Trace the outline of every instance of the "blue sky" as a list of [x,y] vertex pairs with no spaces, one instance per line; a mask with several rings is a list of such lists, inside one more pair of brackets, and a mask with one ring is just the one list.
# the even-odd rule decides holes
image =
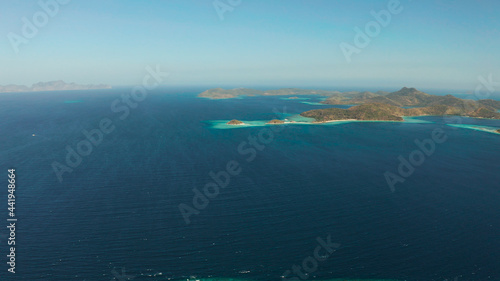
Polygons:
[[409,86],[424,88],[460,89],[472,91],[478,83],[478,76],[493,75],[494,81],[500,81],[500,1],[453,1],[449,0],[421,1],[400,0],[402,12],[392,15],[390,23],[371,39],[370,43],[347,61],[339,45],[343,42],[354,45],[355,27],[363,28],[374,19],[371,12],[386,9],[390,0],[379,1],[327,0],[283,0],[279,1],[243,0],[221,20],[211,0],[134,1],[130,0],[73,0],[59,7],[58,13],[49,19],[27,43],[18,45],[19,52],[15,53],[7,34],[14,33],[22,36],[23,16],[32,21],[33,14],[43,11],[36,0],[4,1],[0,4],[0,62],[0,84],[19,84],[30,85],[37,82],[63,79],[67,82],[120,85],[132,85],[140,83],[147,65],[158,65],[172,74],[166,84],[174,85],[249,86],[355,87],[394,88]]

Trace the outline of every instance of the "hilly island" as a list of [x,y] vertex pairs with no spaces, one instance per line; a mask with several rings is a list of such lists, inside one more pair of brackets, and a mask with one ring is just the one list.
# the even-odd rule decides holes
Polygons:
[[74,83],[67,83],[61,80],[56,81],[42,82],[35,83],[30,87],[23,85],[16,85],[12,84],[8,85],[0,85],[0,93],[19,92],[37,92],[44,91],[79,90],[84,90],[107,89],[113,88],[109,85],[102,84],[96,85],[91,84],[87,85],[82,85]]
[[198,95],[199,97],[213,99],[224,99],[245,96],[271,96],[294,95],[319,95],[327,97],[321,103],[327,105],[355,105],[347,109],[337,108],[330,108],[311,110],[299,114],[305,117],[314,118],[316,123],[328,122],[342,120],[403,121],[403,116],[411,116],[452,115],[479,118],[500,119],[500,113],[496,112],[500,109],[500,101],[490,99],[476,100],[463,99],[450,95],[441,96],[428,94],[415,89],[405,87],[395,92],[360,92],[356,91],[346,92],[318,90],[308,90],[291,88],[266,91],[242,88],[229,90],[218,88],[208,90]]

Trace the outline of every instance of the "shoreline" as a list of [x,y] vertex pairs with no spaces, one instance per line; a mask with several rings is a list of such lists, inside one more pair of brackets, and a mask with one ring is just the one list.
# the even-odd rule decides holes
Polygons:
[[496,134],[500,135],[500,132],[496,131],[500,129],[496,128],[487,126],[476,125],[472,124],[446,124],[446,125],[457,128],[472,130],[483,132]]
[[402,123],[433,123],[428,121],[415,119],[411,117],[404,116],[405,119],[400,121],[396,120],[369,120],[347,119],[339,120],[317,121],[298,121],[292,120],[284,121],[284,123],[278,124],[269,124],[267,120],[244,121],[238,120],[244,123],[240,124],[226,124],[231,120],[210,120],[200,121],[202,122],[211,124],[211,127],[217,129],[231,129],[251,127],[275,126],[284,125],[329,125],[350,123],[377,122]]

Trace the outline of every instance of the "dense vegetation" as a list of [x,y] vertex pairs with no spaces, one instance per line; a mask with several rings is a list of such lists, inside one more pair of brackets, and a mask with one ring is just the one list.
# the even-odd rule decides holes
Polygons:
[[379,120],[398,121],[402,121],[402,109],[394,106],[380,103],[371,103],[352,107],[348,109],[333,108],[314,110],[308,111],[301,114],[303,116],[313,118],[318,122],[322,122],[334,120]]

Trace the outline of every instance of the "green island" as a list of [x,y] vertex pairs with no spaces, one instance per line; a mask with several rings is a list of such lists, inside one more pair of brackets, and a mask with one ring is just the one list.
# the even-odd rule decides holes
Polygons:
[[[450,115],[479,118],[500,119],[500,101],[489,99],[477,100],[463,99],[450,95],[441,96],[428,94],[413,88],[404,87],[400,90],[392,93],[382,91],[374,92],[359,92],[355,91],[347,92],[297,89],[293,88],[264,91],[243,88],[228,90],[219,88],[207,90],[197,96],[212,99],[219,99],[234,98],[244,96],[302,95],[315,95],[328,96],[320,103],[327,105],[356,105],[348,109],[336,108],[329,108],[312,110],[301,113],[301,116],[315,119],[315,123],[320,123],[347,120],[394,121],[403,121],[403,116],[436,116]],[[272,120],[267,124],[275,124],[279,121],[285,123],[280,120]],[[238,123],[230,124],[233,120],[227,124],[232,125],[241,125]]]

